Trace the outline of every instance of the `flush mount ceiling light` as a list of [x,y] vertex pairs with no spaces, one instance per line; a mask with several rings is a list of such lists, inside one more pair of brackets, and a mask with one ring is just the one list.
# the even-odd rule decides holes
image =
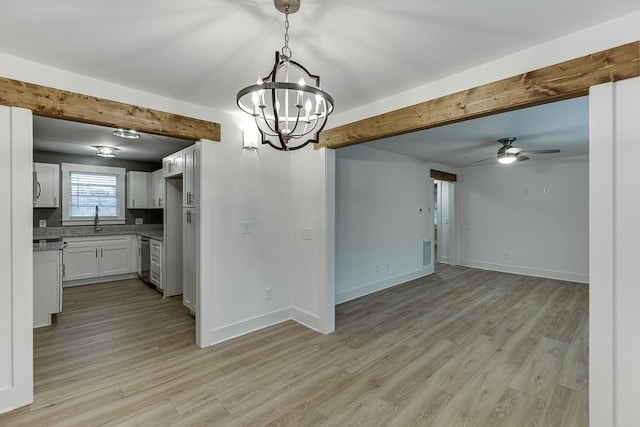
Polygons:
[[504,164],[510,164],[516,161],[517,159],[517,153],[512,152],[509,150],[510,146],[503,146],[498,150],[497,157],[499,163]]
[[117,129],[113,129],[113,135],[123,138],[134,139],[140,138],[140,135],[138,131],[132,129],[128,129],[118,128]]
[[116,157],[116,152],[118,149],[114,147],[108,146],[94,146],[97,150],[97,155],[103,157]]
[[264,78],[258,78],[257,83],[240,90],[237,95],[237,105],[245,112],[253,116],[261,136],[261,142],[269,144],[276,149],[286,151],[299,149],[310,143],[317,143],[320,131],[324,128],[328,116],[333,111],[334,99],[320,88],[320,77],[312,74],[298,62],[291,60],[292,52],[288,45],[289,39],[289,15],[299,11],[300,0],[273,0],[277,10],[285,14],[284,29],[285,27],[284,44],[280,52],[275,51],[275,63],[269,74]]

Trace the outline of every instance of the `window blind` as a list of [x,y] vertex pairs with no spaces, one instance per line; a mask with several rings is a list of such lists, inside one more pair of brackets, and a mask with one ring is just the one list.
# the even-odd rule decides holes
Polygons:
[[70,171],[70,213],[69,217],[72,219],[94,217],[96,213],[96,206],[99,206],[99,218],[117,218],[119,210],[118,201],[118,184],[119,174],[97,173]]

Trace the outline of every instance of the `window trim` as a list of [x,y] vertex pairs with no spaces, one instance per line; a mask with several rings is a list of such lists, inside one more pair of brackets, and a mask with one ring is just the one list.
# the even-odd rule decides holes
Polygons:
[[94,219],[74,219],[70,218],[70,208],[69,204],[71,192],[70,178],[71,172],[99,173],[118,175],[118,184],[117,188],[118,194],[118,218],[102,219],[101,217],[98,222],[102,225],[124,225],[126,221],[125,212],[125,184],[126,170],[125,168],[65,163],[61,163],[62,181],[62,226],[90,225],[94,225]]

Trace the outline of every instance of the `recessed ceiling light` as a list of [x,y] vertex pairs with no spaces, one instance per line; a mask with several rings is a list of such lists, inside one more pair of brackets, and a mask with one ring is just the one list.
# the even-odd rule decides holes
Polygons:
[[116,157],[116,152],[118,149],[114,147],[108,146],[96,146],[97,151],[97,155],[103,157]]
[[141,137],[138,131],[132,129],[128,129],[118,128],[117,129],[113,129],[113,135],[124,138],[132,139],[136,139]]

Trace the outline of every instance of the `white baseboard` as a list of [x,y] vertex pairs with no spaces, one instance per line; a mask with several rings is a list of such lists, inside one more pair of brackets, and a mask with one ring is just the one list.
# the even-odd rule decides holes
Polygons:
[[290,307],[252,318],[211,330],[208,335],[209,342],[202,345],[206,346],[213,345],[259,330],[291,319]]
[[336,305],[342,303],[382,290],[425,276],[429,274],[428,270],[421,269],[416,271],[392,277],[387,279],[344,291],[336,293],[335,302]]
[[321,327],[320,320],[319,316],[314,315],[305,311],[298,309],[294,307],[290,307],[290,318],[300,324],[306,327],[319,332],[322,328]]
[[79,286],[110,282],[138,278],[137,273],[130,273],[118,275],[97,277],[88,279],[84,279],[69,281],[63,281],[63,288]]
[[481,261],[463,259],[459,261],[459,265],[469,267],[488,270],[538,277],[560,280],[583,283],[589,283],[589,278],[588,274],[570,272],[566,272],[523,266],[509,265],[493,263],[489,263]]

